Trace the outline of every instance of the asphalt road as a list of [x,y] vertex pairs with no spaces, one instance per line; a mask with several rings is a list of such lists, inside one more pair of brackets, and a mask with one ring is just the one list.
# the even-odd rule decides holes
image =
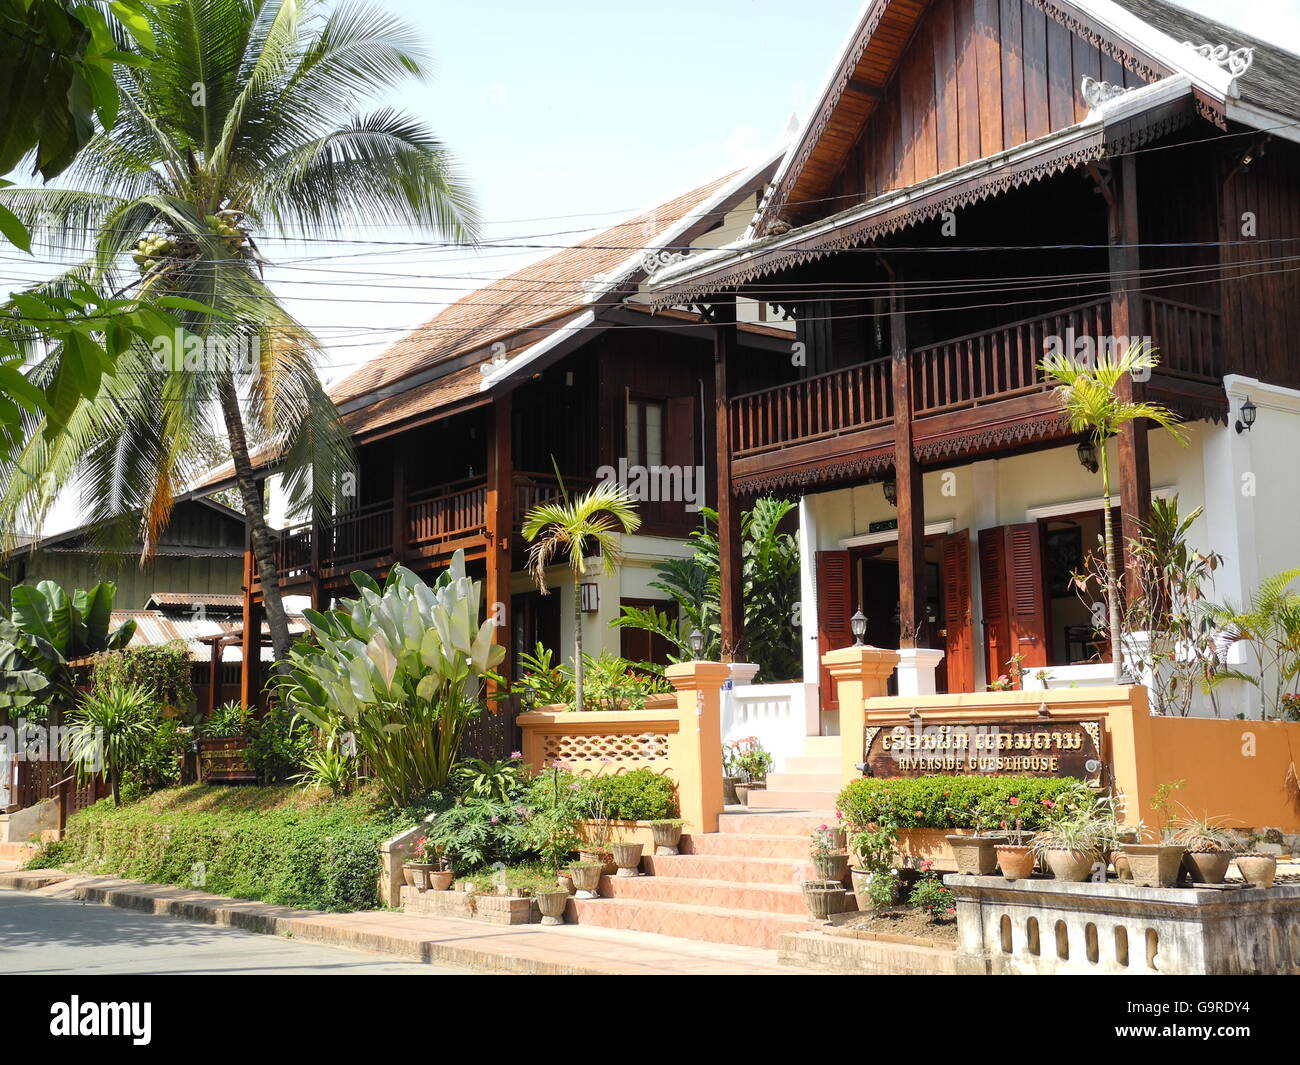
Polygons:
[[323,945],[297,943],[288,938],[258,934],[134,912],[113,907],[37,896],[0,888],[0,975],[200,974],[331,975],[472,975],[470,970],[389,960],[383,956]]

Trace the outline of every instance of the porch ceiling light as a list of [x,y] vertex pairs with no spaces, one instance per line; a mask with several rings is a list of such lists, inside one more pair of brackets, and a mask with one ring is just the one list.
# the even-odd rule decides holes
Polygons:
[[1240,408],[1240,416],[1236,423],[1235,427],[1238,434],[1250,430],[1255,422],[1257,415],[1257,408],[1251,399],[1247,398]]
[[850,625],[854,640],[853,646],[858,647],[864,646],[863,638],[866,632],[868,620],[860,608],[850,619]]
[[688,639],[692,654],[695,660],[699,660],[703,650],[704,644],[704,635],[697,627],[689,634]]
[[1088,472],[1094,474],[1098,472],[1099,467],[1095,445],[1090,439],[1083,439],[1078,445],[1076,450],[1079,462]]
[[882,482],[882,489],[886,500],[892,506],[897,506],[897,485],[895,480],[891,479]]

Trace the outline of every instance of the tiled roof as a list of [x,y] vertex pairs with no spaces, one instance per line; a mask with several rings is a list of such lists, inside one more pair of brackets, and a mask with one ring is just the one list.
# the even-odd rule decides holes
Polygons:
[[1195,45],[1226,45],[1231,49],[1250,47],[1254,49],[1253,61],[1249,69],[1236,80],[1236,87],[1242,101],[1292,117],[1300,118],[1300,55],[1254,37],[1226,24],[1192,12],[1163,0],[1114,0],[1118,5],[1179,42],[1187,41]]

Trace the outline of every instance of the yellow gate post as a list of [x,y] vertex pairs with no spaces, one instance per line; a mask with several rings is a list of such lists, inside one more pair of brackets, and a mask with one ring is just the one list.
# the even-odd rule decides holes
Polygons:
[[680,813],[688,832],[709,833],[718,831],[718,817],[724,807],[723,796],[721,753],[721,689],[730,672],[726,664],[703,661],[693,661],[671,665],[665,671],[665,676],[677,691],[679,728],[668,737],[671,761],[678,774],[678,794]]

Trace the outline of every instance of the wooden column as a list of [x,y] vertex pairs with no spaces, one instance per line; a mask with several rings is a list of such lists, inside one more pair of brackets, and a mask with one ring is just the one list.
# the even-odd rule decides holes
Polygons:
[[407,445],[403,443],[403,436],[397,436],[393,442],[392,517],[391,554],[395,564],[405,560],[408,540],[407,517]]
[[913,447],[911,388],[903,298],[895,285],[890,295],[891,377],[894,412],[894,458],[898,519],[900,646],[906,648],[928,645],[925,617],[924,503],[921,472]]
[[[1144,334],[1144,318],[1140,290],[1138,245],[1140,241],[1136,178],[1136,159],[1131,155],[1126,155],[1115,162],[1111,175],[1108,222],[1109,259],[1112,297],[1112,336],[1138,338]],[[1122,520],[1121,534],[1126,555],[1128,540],[1139,538],[1149,518],[1151,493],[1147,422],[1129,422],[1119,434],[1116,476]],[[1142,400],[1146,386],[1126,376],[1119,384],[1119,395],[1126,400]],[[1136,580],[1137,567],[1126,566],[1126,580]]]
[[261,690],[261,633],[264,611],[261,601],[252,594],[252,582],[256,567],[250,550],[245,552],[244,598],[243,603],[241,652],[242,656],[241,671],[240,702],[245,707],[255,707]]
[[[489,446],[486,502],[488,542],[486,560],[485,600],[486,617],[498,619],[500,623],[494,630],[494,642],[509,648],[511,628],[510,607],[510,591],[512,566],[513,494],[512,394],[506,393],[495,400],[492,406],[492,422]],[[508,654],[502,665],[502,674],[510,677],[511,665]]]
[[737,325],[735,297],[731,295],[714,304],[714,356],[715,442],[720,573],[721,657],[724,662],[743,660],[744,620],[741,550],[740,505],[732,491],[731,454],[729,426],[729,365],[734,359]]
[[207,706],[209,717],[220,704],[219,692],[223,649],[221,637],[217,636],[212,642],[210,652],[210,663],[209,694]]

